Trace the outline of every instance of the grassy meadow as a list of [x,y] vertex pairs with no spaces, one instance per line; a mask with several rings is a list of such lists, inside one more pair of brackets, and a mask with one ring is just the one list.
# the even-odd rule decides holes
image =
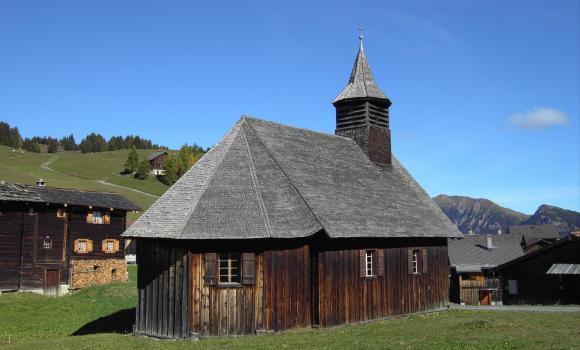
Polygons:
[[135,296],[135,266],[130,266],[130,283],[88,288],[68,296],[53,298],[28,293],[0,294],[0,349],[231,349],[433,349],[578,349],[580,342],[580,313],[549,313],[473,311],[454,310],[358,325],[343,326],[325,329],[298,329],[263,337],[249,336],[234,338],[209,338],[197,342],[162,340],[130,335],[134,316]]
[[[124,196],[145,210],[155,201],[155,197],[129,190],[100,183],[96,181],[103,181],[145,192],[158,197],[165,192],[168,187],[151,176],[146,180],[137,180],[129,176],[123,176],[119,174],[123,167],[130,150],[123,150],[99,153],[83,154],[79,152],[60,152],[55,154],[37,153],[22,151],[13,151],[10,147],[0,146],[0,180],[13,183],[34,184],[37,179],[43,178],[49,187],[72,188],[82,190],[115,192]],[[152,150],[138,150],[140,159],[144,159]],[[48,162],[49,167],[57,172],[50,171],[41,167]]]

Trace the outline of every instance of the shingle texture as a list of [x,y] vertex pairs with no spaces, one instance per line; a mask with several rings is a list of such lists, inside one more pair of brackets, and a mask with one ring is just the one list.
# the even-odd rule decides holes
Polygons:
[[344,100],[360,98],[365,98],[388,99],[375,82],[374,78],[364,51],[361,45],[354,64],[349,80],[346,86],[338,96],[334,99],[333,103],[334,103]]
[[309,236],[323,229],[331,237],[453,237],[461,235],[456,228],[400,164],[394,159],[393,165],[384,169],[374,165],[353,141],[342,137],[314,132],[243,116],[218,144],[214,147],[175,184],[134,224],[126,231],[125,236],[188,239],[296,238]]
[[141,209],[120,195],[115,193],[82,191],[69,189],[65,189],[14,184],[0,183],[0,201],[20,201],[62,204],[88,206],[103,208],[112,208],[126,210],[139,210]]
[[448,251],[450,263],[452,267],[456,268],[457,272],[478,272],[483,269],[487,269],[495,267],[524,255],[521,245],[520,237],[509,235],[492,235],[492,244],[495,248],[487,249],[487,239],[486,235],[467,235],[459,239],[456,238],[448,240]]
[[547,239],[551,240],[560,238],[560,234],[558,230],[557,226],[550,224],[543,224],[539,225],[510,225],[508,229],[510,234],[519,236],[519,237],[523,236],[527,244],[532,244],[538,241],[542,240]]

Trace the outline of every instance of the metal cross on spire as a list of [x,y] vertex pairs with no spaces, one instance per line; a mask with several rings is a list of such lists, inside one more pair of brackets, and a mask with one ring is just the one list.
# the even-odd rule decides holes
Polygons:
[[359,33],[360,46],[360,50],[363,50],[363,44],[362,42],[364,37],[363,34],[364,29],[363,27],[359,27],[358,29]]

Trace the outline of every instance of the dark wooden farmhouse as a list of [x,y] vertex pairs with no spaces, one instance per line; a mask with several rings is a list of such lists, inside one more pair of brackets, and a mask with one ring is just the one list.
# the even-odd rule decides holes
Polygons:
[[336,109],[336,136],[306,130],[243,116],[226,135],[183,176],[126,232],[124,236],[137,238],[138,280],[138,301],[135,333],[158,337],[181,338],[267,333],[296,327],[330,326],[445,308],[448,298],[448,270],[447,239],[461,234],[391,153],[388,107],[392,104],[376,85],[361,45],[347,86],[334,101]]
[[561,239],[556,242],[499,266],[492,271],[500,277],[503,288],[503,304],[580,304],[580,237],[572,235]]
[[521,243],[523,248],[526,253],[542,248],[554,242],[558,241],[561,237],[557,226],[550,224],[543,224],[539,225],[510,225],[508,229],[508,234],[521,237]]
[[120,235],[125,229],[127,211],[140,209],[119,195],[112,193],[90,192],[74,190],[0,183],[0,291],[34,291],[52,295],[64,294],[70,289],[82,288],[89,285],[124,281],[126,276],[123,240]]
[[476,235],[472,234],[459,238],[449,239],[448,245],[450,266],[450,301],[460,304],[475,305],[494,305],[502,303],[502,290],[500,280],[492,271],[495,267],[524,255],[521,243],[521,236],[501,234],[497,235]]
[[151,169],[151,173],[154,175],[163,175],[165,171],[165,164],[167,160],[168,156],[168,155],[167,151],[159,151],[148,155],[147,159],[150,164]]

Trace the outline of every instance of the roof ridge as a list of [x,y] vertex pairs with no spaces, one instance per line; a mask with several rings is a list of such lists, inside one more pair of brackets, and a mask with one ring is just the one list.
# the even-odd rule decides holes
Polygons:
[[[256,194],[257,198],[264,221],[265,230],[269,237],[273,238],[271,227],[270,219],[266,209],[261,191],[259,182],[257,178],[256,171],[252,156],[245,132],[241,127],[241,133],[244,139],[246,145],[246,149],[248,154],[250,167],[250,173]],[[253,133],[253,129],[245,119],[240,120],[249,126]],[[259,139],[259,137],[255,136]]]
[[249,121],[247,124],[250,128],[256,137],[258,141],[262,144],[266,152],[280,171],[288,181],[289,183],[295,190],[298,195],[310,212],[315,220],[316,220],[322,229],[326,228],[321,222],[311,207],[292,180],[290,176],[286,172],[276,159],[263,141],[253,127]]
[[81,190],[79,189],[65,188],[57,187],[43,186],[43,187],[32,185],[16,183],[6,183],[2,185],[12,185],[19,186],[23,187],[27,189],[35,189],[33,190],[39,189],[58,190],[76,192],[90,193],[105,194],[110,194],[122,196],[119,193],[106,191]]
[[[187,216],[189,218],[190,218],[198,204],[200,200],[204,194],[209,184],[215,175],[217,169],[222,162],[225,157],[228,153],[230,148],[234,141],[237,134],[240,130],[240,124],[239,122],[227,133],[218,143],[225,139],[232,133],[230,141],[226,149],[222,153],[221,158],[212,169],[200,192],[200,194],[193,205],[191,206],[191,210]],[[174,237],[175,239],[177,232],[182,233],[189,221],[189,219],[184,221],[182,226],[179,230],[175,230]],[[212,147],[205,155],[209,155],[216,147]],[[182,179],[187,178],[183,175],[178,182]],[[235,135],[233,134],[235,131]]]

